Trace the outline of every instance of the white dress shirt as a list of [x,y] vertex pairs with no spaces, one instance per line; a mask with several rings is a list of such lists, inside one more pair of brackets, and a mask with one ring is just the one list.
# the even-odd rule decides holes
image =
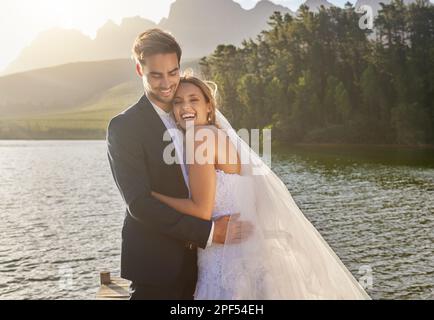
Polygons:
[[[185,159],[184,154],[185,151],[183,145],[183,140],[184,138],[181,131],[174,129],[178,129],[172,112],[166,112],[151,101],[150,101],[153,107],[161,119],[165,126],[169,131],[171,137],[175,147],[176,155],[180,163],[185,183],[188,189],[190,194],[189,182],[188,177],[188,171],[184,159]],[[213,221],[210,234],[207,243],[207,247],[211,246],[213,238],[214,230],[214,223]]]

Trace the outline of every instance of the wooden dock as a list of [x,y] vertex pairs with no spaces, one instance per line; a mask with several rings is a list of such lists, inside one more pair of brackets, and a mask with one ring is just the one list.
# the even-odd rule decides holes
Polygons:
[[97,300],[129,300],[130,297],[129,290],[130,281],[123,279],[119,277],[112,277],[109,272],[100,272],[100,281],[101,285],[96,297]]

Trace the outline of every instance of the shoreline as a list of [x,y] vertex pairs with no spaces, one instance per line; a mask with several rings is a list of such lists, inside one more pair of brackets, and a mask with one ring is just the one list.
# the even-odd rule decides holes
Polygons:
[[[327,148],[350,148],[363,147],[370,148],[393,149],[421,149],[434,150],[434,144],[411,144],[407,145],[401,144],[370,144],[362,143],[358,144],[352,143],[295,143],[285,144],[281,142],[274,142],[272,147],[278,149],[284,149],[292,147],[297,147],[304,148],[308,147]],[[28,138],[30,139],[22,138],[0,138],[0,142],[2,141],[6,142],[13,141],[19,142],[30,141],[40,142],[45,141],[104,141],[107,139],[103,138],[90,137],[88,138]]]
[[322,147],[324,148],[343,147],[349,148],[354,147],[365,147],[376,148],[405,149],[434,149],[434,144],[412,144],[408,145],[398,144],[367,144],[363,143],[359,144],[339,143],[297,143],[295,144],[291,144],[285,145],[277,144],[276,147],[278,148],[283,147],[283,148],[291,146],[298,147]]

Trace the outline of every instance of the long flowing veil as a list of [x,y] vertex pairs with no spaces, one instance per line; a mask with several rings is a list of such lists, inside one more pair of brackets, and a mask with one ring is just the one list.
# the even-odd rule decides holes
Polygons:
[[243,234],[241,244],[225,244],[222,262],[222,286],[233,290],[235,299],[279,300],[318,299],[371,299],[368,295],[314,227],[299,209],[285,185],[264,162],[236,132],[221,112],[217,111],[217,123],[229,136],[231,141],[237,148],[242,164],[240,184],[235,191],[241,220],[250,221],[254,226],[254,233],[248,237]]

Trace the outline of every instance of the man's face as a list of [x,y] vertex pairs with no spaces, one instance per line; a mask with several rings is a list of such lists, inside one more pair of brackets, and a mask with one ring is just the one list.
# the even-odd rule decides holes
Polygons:
[[180,81],[180,67],[178,61],[177,53],[170,53],[168,54],[157,54],[146,58],[146,65],[142,67],[138,66],[138,69],[142,69],[139,73],[143,79],[146,95],[155,103],[161,107],[168,107],[172,102]]

